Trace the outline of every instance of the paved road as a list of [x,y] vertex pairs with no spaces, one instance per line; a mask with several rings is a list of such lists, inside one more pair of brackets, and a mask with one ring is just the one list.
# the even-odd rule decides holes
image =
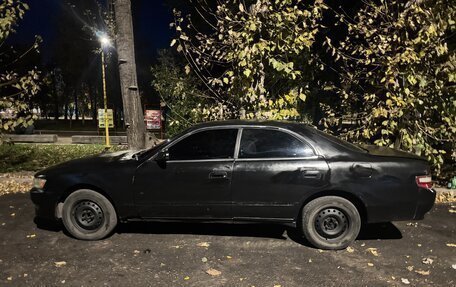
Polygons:
[[191,224],[165,224],[161,223],[131,224],[121,226],[116,234],[106,240],[95,242],[83,242],[68,237],[60,230],[47,225],[39,229],[33,221],[33,206],[26,193],[0,196],[0,286],[219,286],[390,286],[456,286],[456,271],[452,266],[456,261],[456,248],[450,245],[456,243],[456,214],[448,211],[456,208],[449,205],[437,205],[424,221],[416,223],[405,222],[370,226],[364,229],[360,238],[351,247],[355,250],[323,251],[311,248],[295,233],[276,226],[253,225]]

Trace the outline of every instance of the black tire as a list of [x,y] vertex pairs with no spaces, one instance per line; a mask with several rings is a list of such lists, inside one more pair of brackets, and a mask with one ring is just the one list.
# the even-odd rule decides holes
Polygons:
[[117,224],[117,214],[112,204],[106,197],[95,191],[87,189],[80,189],[70,194],[63,203],[62,220],[66,230],[73,236],[78,239],[85,240],[98,240],[107,237],[113,231]]
[[304,206],[302,212],[302,231],[307,240],[314,246],[321,249],[337,250],[347,248],[357,237],[361,227],[361,219],[357,208],[349,201],[343,198],[335,196],[325,196],[313,200]]

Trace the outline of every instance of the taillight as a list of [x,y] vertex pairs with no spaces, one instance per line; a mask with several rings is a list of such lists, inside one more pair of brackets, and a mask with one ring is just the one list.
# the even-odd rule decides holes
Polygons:
[[421,176],[416,176],[416,183],[419,187],[428,189],[432,188],[432,177],[429,175],[425,175]]

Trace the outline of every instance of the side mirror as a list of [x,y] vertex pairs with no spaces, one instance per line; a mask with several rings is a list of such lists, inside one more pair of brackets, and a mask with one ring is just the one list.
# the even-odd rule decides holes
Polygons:
[[163,163],[169,160],[169,154],[168,150],[163,150],[159,152],[155,158],[155,162],[156,161],[160,163]]

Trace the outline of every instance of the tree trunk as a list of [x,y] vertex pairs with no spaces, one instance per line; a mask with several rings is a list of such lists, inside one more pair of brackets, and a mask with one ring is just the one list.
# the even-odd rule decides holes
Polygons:
[[116,45],[119,62],[119,69],[124,115],[124,120],[126,127],[128,144],[131,149],[141,149],[145,147],[145,127],[143,114],[137,80],[134,45],[133,27],[131,9],[131,0],[114,0],[115,19],[117,31]]

